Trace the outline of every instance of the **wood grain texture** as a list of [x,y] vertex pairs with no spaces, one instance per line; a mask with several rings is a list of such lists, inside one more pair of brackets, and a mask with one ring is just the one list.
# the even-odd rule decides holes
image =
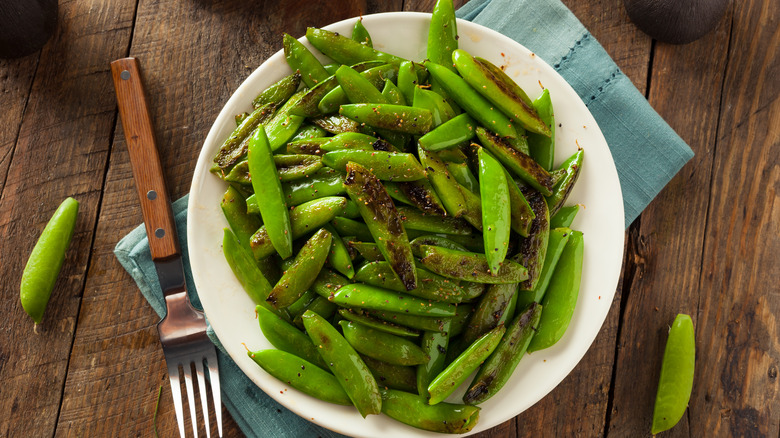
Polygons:
[[[696,320],[696,304],[701,293],[698,289],[704,231],[709,200],[713,148],[716,138],[722,86],[726,56],[711,56],[729,44],[730,20],[726,17],[714,33],[692,44],[681,46],[656,44],[648,99],[659,113],[692,148],[697,155],[682,170],[642,214],[640,225],[632,243],[634,248],[632,280],[628,287],[618,348],[614,397],[608,430],[610,436],[649,436],[656,390],[668,329],[677,313],[688,313]],[[668,436],[688,436],[686,416]]]
[[22,122],[25,109],[30,95],[32,82],[38,65],[40,52],[19,59],[7,60],[0,59],[0,108],[4,108],[0,115],[0,160],[0,197],[3,190]]

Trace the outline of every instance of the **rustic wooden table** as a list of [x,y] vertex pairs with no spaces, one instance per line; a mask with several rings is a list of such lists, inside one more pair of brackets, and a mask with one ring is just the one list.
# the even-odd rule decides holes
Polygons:
[[[109,71],[109,61],[130,55],[141,59],[167,180],[174,199],[187,194],[199,149],[216,115],[236,87],[260,63],[281,47],[281,32],[303,35],[306,26],[319,26],[355,15],[398,10],[430,11],[435,0],[354,0],[335,2],[248,0],[76,0],[60,2],[59,27],[53,39],[38,53],[20,59],[0,61],[0,283],[0,437],[77,436],[153,436],[158,388],[164,388],[156,422],[161,436],[177,436],[166,371],[155,325],[158,319],[111,252],[118,240],[142,220]],[[587,355],[559,387],[525,413],[479,436],[634,437],[649,435],[653,403],[667,327],[678,312],[693,316],[697,334],[697,375],[688,413],[667,436],[726,436],[777,437],[780,431],[780,286],[780,203],[776,194],[780,185],[780,8],[775,0],[734,1],[715,30],[696,42],[678,47],[652,41],[629,21],[620,0],[565,1],[661,114],[697,153],[628,231],[623,273],[609,316]],[[82,202],[75,237],[43,322],[36,331],[18,302],[18,284],[26,258],[52,211],[68,195]],[[225,417],[225,437],[242,435],[229,416]]]

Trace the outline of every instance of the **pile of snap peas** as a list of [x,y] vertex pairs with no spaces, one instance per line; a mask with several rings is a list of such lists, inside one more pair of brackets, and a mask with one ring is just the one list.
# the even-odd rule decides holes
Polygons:
[[[579,206],[563,206],[582,168],[583,150],[554,167],[554,114],[548,89],[534,101],[496,65],[458,49],[453,0],[439,0],[433,11],[425,60],[421,64],[373,49],[370,33],[358,19],[351,37],[310,27],[305,36],[312,45],[335,62],[323,65],[304,45],[285,33],[284,54],[293,72],[253,99],[253,111],[236,116],[237,126],[214,157],[213,173],[230,184],[220,204],[230,227],[224,230],[223,252],[234,273],[255,304],[262,333],[276,349],[248,352],[266,372],[304,393],[332,403],[354,406],[362,416],[381,413],[416,428],[447,433],[467,433],[477,423],[480,405],[503,387],[525,353],[550,347],[561,338],[571,319],[579,290],[583,252],[583,234],[570,228]],[[443,402],[476,371],[460,404]]]

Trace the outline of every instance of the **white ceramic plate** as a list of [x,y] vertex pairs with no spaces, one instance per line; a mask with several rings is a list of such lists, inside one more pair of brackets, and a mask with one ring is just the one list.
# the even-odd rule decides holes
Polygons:
[[[534,99],[541,93],[540,82],[551,91],[556,120],[556,165],[575,152],[578,144],[586,150],[583,169],[568,203],[584,204],[572,227],[583,231],[585,238],[584,269],[576,311],[564,338],[553,347],[527,356],[521,361],[512,378],[498,394],[482,405],[479,422],[471,433],[489,429],[521,413],[546,395],[564,379],[581,359],[597,335],[609,310],[621,269],[624,235],[623,203],[618,177],[610,151],[596,122],[575,92],[551,67],[524,47],[499,33],[470,22],[458,20],[460,48],[506,67],[506,72]],[[227,185],[208,172],[212,159],[222,142],[235,127],[234,115],[251,109],[251,101],[261,91],[282,77],[291,73],[280,50],[255,70],[236,91],[219,114],[206,139],[195,170],[188,206],[188,231],[189,253],[194,280],[209,321],[228,352],[247,376],[272,398],[304,418],[343,434],[365,437],[442,436],[412,428],[378,414],[362,419],[355,409],[322,402],[292,389],[267,374],[248,357],[244,345],[253,350],[272,348],[262,335],[255,318],[254,305],[235,278],[225,260],[221,250],[222,230],[227,224],[218,205]],[[363,23],[371,34],[376,48],[412,60],[424,60],[430,14],[398,12],[364,16]],[[325,28],[350,35],[355,18],[331,25]],[[449,401],[456,402],[463,393],[462,387]]]

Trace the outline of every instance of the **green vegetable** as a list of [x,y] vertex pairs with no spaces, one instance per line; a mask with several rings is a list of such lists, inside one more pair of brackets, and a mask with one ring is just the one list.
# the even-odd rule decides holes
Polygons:
[[693,324],[690,316],[685,314],[678,314],[675,319],[670,329],[664,353],[654,409],[651,433],[654,435],[674,427],[684,414],[692,391],[695,365],[695,336]]

